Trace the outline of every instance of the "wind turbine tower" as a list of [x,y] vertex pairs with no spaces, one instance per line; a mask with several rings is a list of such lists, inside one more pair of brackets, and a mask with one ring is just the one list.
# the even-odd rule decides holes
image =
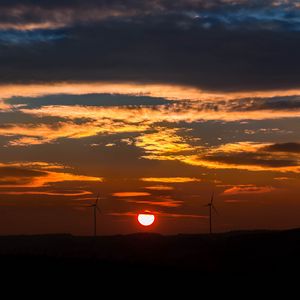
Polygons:
[[97,235],[97,213],[101,214],[101,210],[98,203],[99,201],[99,195],[98,193],[95,203],[92,204],[88,207],[92,207],[93,209],[94,227],[93,229],[94,237],[98,236]]
[[213,221],[213,210],[217,215],[218,213],[214,205],[214,192],[213,190],[210,202],[206,205],[205,206],[205,207],[209,207],[209,233],[212,234],[213,232],[213,227],[212,229]]

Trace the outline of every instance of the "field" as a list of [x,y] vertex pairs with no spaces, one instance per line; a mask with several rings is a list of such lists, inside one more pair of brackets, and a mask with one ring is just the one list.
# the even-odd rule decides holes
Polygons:
[[17,236],[0,236],[0,261],[2,270],[28,270],[28,268],[37,272],[48,270],[58,272],[88,271],[92,269],[107,273],[138,272],[144,271],[148,274],[155,272],[178,274],[189,272],[195,272],[199,275],[207,275],[272,274],[282,274],[299,270],[300,264],[300,229],[284,231],[268,231],[234,232],[211,235],[187,235],[165,236],[154,234],[139,233],[130,235],[106,236],[94,238],[65,235]]

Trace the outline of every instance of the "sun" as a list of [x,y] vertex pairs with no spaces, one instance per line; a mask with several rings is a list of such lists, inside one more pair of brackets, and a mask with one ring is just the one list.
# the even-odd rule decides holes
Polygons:
[[146,212],[138,214],[138,217],[137,218],[139,223],[143,226],[149,226],[153,224],[155,220],[155,216],[149,212],[146,211]]

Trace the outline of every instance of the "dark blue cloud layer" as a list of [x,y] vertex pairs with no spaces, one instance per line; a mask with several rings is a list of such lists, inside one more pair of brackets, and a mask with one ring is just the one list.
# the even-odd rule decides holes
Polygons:
[[7,104],[16,105],[23,105],[27,108],[36,108],[49,105],[66,105],[73,106],[75,105],[92,106],[151,106],[167,104],[173,102],[162,98],[157,98],[145,96],[122,95],[112,94],[93,94],[79,95],[60,94],[56,95],[51,95],[40,97],[35,98],[25,97],[14,97],[7,100],[6,101]]
[[20,83],[70,81],[127,81],[176,84],[181,84],[214,90],[254,90],[295,88],[300,86],[300,72],[299,9],[295,7],[295,1],[285,2],[275,6],[272,1],[246,1],[229,3],[224,1],[169,1],[165,0],[149,1],[98,1],[94,0],[82,1],[0,1],[1,15],[0,28],[9,24],[17,25],[48,22],[58,26],[64,26],[63,30],[53,29],[36,31],[20,30],[10,31],[0,30],[0,83]]

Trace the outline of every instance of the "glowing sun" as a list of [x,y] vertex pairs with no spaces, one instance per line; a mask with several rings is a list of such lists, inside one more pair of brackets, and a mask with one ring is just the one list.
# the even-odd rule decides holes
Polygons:
[[143,212],[145,213],[140,213],[137,218],[139,223],[144,226],[149,226],[153,224],[155,220],[155,216],[152,214],[148,212]]

